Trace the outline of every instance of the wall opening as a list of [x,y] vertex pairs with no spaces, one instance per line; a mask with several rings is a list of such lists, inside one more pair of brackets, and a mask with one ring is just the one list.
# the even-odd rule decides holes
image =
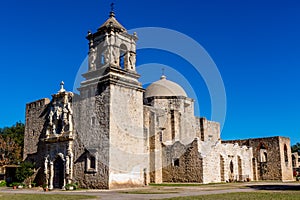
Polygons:
[[175,139],[175,115],[174,110],[170,110],[171,118],[171,138],[173,142]]
[[54,169],[53,186],[55,188],[62,188],[64,184],[64,162],[60,156],[58,156],[55,161],[54,164]]
[[225,170],[224,167],[225,169],[224,164],[224,159],[222,155],[220,155],[220,170],[221,182],[225,182]]
[[125,44],[121,44],[120,49],[120,59],[119,61],[121,69],[125,69],[127,68],[127,64],[126,60],[127,56],[126,57],[127,52],[127,48]]
[[294,155],[292,155],[292,167],[294,168],[298,167],[296,165],[296,159]]
[[285,143],[284,148],[284,159],[287,166],[289,161],[288,157],[287,148],[286,144]]
[[229,165],[230,171],[230,173],[233,174],[234,170],[234,166],[232,160],[230,162],[230,167]]
[[267,161],[268,155],[267,150],[264,144],[261,144],[259,150],[259,162],[261,162],[266,163]]
[[178,167],[180,166],[179,158],[175,158],[174,160],[173,158],[173,166]]
[[239,181],[243,181],[244,177],[243,179],[242,165],[242,160],[240,156],[238,156],[238,173]]

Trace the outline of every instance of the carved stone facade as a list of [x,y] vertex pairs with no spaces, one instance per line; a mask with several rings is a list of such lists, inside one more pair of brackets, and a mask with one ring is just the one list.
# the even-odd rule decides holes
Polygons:
[[67,183],[78,183],[81,188],[102,188],[106,189],[146,185],[150,183],[175,182],[194,182],[205,183],[269,179],[291,180],[290,173],[292,166],[290,159],[289,139],[280,137],[273,139],[266,138],[222,143],[220,136],[220,127],[219,123],[200,118],[194,116],[194,100],[188,97],[182,87],[163,76],[144,90],[138,80],[140,76],[136,71],[136,42],[138,38],[136,34],[130,35],[122,25],[116,20],[112,11],[108,20],[94,33],[89,32],[87,36],[89,43],[89,64],[88,71],[82,75],[85,79],[78,88],[79,94],[65,91],[62,84],[57,94],[52,95],[52,100],[42,99],[26,105],[26,123],[24,147],[24,159],[36,163],[36,167],[39,171],[35,181],[39,184],[47,184],[50,189],[57,188],[64,188]]

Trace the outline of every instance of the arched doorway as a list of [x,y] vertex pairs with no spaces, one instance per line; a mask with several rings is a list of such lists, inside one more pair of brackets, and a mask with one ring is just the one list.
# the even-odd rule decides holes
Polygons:
[[58,156],[55,161],[54,164],[54,169],[53,186],[55,188],[62,188],[64,185],[64,163],[61,157],[59,156]]

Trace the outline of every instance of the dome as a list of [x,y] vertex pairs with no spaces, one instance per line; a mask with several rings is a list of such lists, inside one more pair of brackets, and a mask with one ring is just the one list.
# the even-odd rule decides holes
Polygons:
[[145,98],[156,96],[182,96],[187,97],[187,95],[183,88],[181,86],[174,82],[170,81],[165,78],[167,77],[163,75],[159,80],[153,83],[146,88],[145,94]]

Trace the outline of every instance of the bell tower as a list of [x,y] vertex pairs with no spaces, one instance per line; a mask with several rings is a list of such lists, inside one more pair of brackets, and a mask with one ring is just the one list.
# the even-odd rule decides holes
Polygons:
[[138,80],[140,76],[136,71],[136,42],[138,38],[136,34],[130,35],[125,28],[116,20],[114,10],[112,8],[108,19],[99,27],[95,33],[89,31],[87,37],[89,42],[88,65],[88,71],[82,76],[86,79],[82,83],[79,89],[80,93],[80,103],[77,102],[79,115],[77,125],[78,137],[83,141],[84,147],[93,159],[93,163],[94,170],[88,172],[85,176],[90,176],[94,180],[93,187],[98,184],[103,188],[112,188],[134,186],[140,186],[144,184],[145,172],[148,164],[148,160],[145,153],[146,151],[143,124],[143,89],[141,84]]

